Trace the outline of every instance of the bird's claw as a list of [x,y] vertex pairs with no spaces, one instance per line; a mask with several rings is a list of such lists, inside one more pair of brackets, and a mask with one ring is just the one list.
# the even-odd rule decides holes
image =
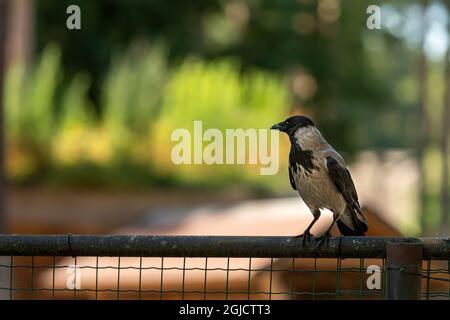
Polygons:
[[293,238],[296,239],[302,238],[302,246],[304,246],[307,240],[309,241],[312,235],[309,231],[306,230],[303,234],[298,235]]
[[323,244],[325,242],[329,243],[328,242],[329,238],[331,237],[331,233],[329,232],[328,232],[324,234],[318,238],[319,243],[318,244],[316,248],[320,248]]

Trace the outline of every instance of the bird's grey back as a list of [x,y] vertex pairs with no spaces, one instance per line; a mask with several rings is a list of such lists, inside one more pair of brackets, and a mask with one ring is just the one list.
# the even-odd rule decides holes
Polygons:
[[311,150],[315,156],[319,159],[323,159],[326,161],[327,157],[331,157],[335,158],[338,163],[344,167],[347,167],[343,158],[324,138],[320,132],[316,127],[311,127],[309,126],[298,129],[295,135],[297,142],[303,150]]

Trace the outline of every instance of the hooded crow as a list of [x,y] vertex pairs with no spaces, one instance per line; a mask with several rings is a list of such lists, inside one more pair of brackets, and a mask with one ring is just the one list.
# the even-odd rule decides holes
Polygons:
[[274,125],[271,129],[279,130],[286,133],[289,137],[291,144],[289,156],[289,177],[292,188],[297,191],[312,213],[314,218],[303,234],[296,237],[303,237],[303,245],[311,236],[310,230],[319,218],[321,208],[328,209],[333,212],[333,221],[327,231],[320,239],[319,246],[331,236],[330,232],[335,223],[343,236],[364,236],[368,229],[367,222],[360,207],[356,190],[350,174],[342,157],[324,138],[311,119],[304,116],[292,116],[284,121]]

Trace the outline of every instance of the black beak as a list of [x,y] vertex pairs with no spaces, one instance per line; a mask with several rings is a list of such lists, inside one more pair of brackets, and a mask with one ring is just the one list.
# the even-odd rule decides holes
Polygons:
[[272,126],[271,128],[272,130],[276,130],[285,131],[286,130],[286,126],[285,126],[284,122],[279,122],[281,123],[278,123]]

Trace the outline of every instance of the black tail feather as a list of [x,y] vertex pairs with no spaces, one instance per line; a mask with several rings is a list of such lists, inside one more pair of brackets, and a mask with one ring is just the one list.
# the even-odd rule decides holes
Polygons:
[[345,236],[365,236],[364,227],[365,226],[359,225],[359,223],[363,224],[356,219],[355,223],[356,225],[353,229],[345,225],[343,221],[339,220],[336,221],[336,224],[341,234]]
[[343,236],[353,236],[356,234],[354,234],[355,232],[346,226],[341,220],[337,220],[336,223],[336,224],[340,232]]

